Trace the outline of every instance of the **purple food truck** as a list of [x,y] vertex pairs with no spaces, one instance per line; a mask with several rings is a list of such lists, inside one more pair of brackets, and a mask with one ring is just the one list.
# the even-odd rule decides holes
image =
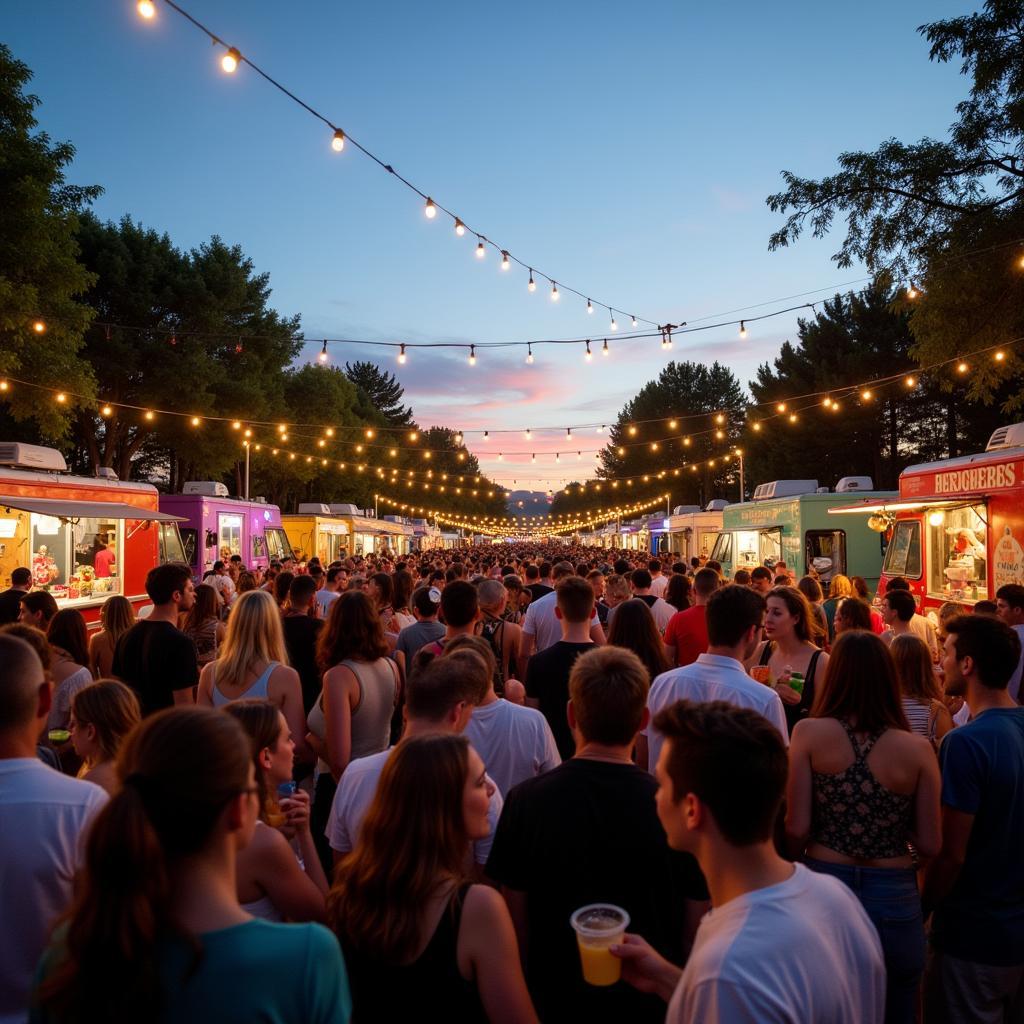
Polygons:
[[229,497],[225,484],[212,481],[187,481],[182,494],[160,495],[160,510],[183,518],[180,529],[187,560],[198,580],[220,559],[226,561],[233,555],[238,554],[247,568],[265,568],[270,560],[293,556],[292,548],[282,527],[280,509],[259,498],[249,500]]

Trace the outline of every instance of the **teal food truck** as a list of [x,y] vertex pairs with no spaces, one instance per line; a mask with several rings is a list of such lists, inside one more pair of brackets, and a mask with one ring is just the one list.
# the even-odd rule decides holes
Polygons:
[[827,510],[846,504],[861,504],[866,497],[881,500],[895,498],[895,491],[873,491],[870,477],[846,477],[839,481],[834,492],[818,487],[817,480],[785,480],[757,485],[752,501],[728,505],[724,510],[722,530],[710,557],[721,563],[724,576],[728,579],[739,569],[749,570],[762,565],[772,566],[781,559],[798,579],[814,568],[825,591],[834,575],[862,576],[872,591],[878,582],[884,551],[882,535],[868,528],[866,521],[838,521]]

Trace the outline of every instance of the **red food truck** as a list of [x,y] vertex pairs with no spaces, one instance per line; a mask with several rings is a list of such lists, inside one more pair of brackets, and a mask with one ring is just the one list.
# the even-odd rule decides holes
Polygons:
[[97,623],[101,606],[112,593],[127,596],[137,608],[150,603],[143,584],[150,568],[167,561],[185,561],[178,525],[179,517],[159,512],[157,489],[148,484],[117,481],[116,477],[87,478],[68,475],[64,457],[54,449],[4,441],[0,445],[0,587],[9,588],[11,573],[17,567],[31,568],[34,588],[51,592],[60,608],[79,608],[90,625]]
[[890,534],[879,585],[879,594],[883,594],[887,580],[900,575],[908,580],[923,615],[949,601],[971,604],[980,599],[993,600],[998,589],[1008,583],[1024,584],[1024,423],[998,428],[982,453],[907,467],[899,478],[899,497],[888,502],[868,501],[859,506],[830,509],[831,514],[867,514],[871,528]]

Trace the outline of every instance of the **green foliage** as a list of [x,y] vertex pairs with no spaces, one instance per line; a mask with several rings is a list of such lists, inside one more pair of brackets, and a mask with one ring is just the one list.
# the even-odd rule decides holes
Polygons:
[[349,380],[366,396],[369,406],[374,409],[382,416],[385,423],[394,427],[412,427],[414,422],[411,408],[401,405],[405,391],[392,373],[380,369],[376,364],[366,361],[358,361],[353,364],[345,363],[345,373]]

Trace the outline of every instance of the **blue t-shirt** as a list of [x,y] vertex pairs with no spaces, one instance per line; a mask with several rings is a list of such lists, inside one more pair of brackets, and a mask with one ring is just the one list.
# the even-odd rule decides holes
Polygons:
[[971,722],[946,734],[939,752],[942,771],[942,805],[975,816],[964,863],[951,892],[935,911],[931,935],[936,948],[954,957],[991,966],[1024,965],[1024,759],[1024,708],[988,709]]
[[[281,924],[255,919],[245,923],[198,936],[203,953],[193,974],[194,953],[183,941],[173,940],[162,948],[160,969],[164,992],[164,1008],[158,1019],[166,1024],[251,1024],[254,1020],[269,1024],[349,1024],[352,1006],[347,976],[338,941],[328,929],[318,924]],[[36,980],[37,986],[53,969],[62,953],[59,934],[42,959]],[[60,1018],[34,1007],[29,1018],[31,1024],[59,1024]]]

